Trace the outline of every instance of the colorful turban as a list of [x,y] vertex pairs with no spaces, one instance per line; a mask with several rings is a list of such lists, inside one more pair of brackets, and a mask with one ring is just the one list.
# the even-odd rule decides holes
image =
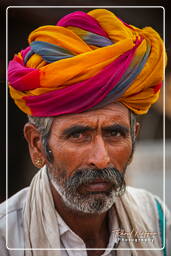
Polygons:
[[29,46],[17,54],[9,64],[9,82],[10,94],[19,108],[26,113],[33,116],[56,116],[64,114],[79,113],[91,109],[103,106],[116,101],[120,102],[137,114],[142,114],[146,113],[152,104],[158,99],[160,88],[162,84],[166,54],[164,49],[162,40],[157,32],[149,26],[142,29],[127,24],[117,17],[111,12],[105,9],[96,9],[87,13],[81,11],[77,11],[65,16],[55,25],[50,25],[39,27],[30,34],[28,38]]

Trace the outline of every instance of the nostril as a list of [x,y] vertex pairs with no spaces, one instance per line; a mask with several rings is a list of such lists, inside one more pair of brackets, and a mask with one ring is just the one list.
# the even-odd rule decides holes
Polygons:
[[91,157],[91,158],[89,162],[89,165],[93,167],[101,169],[103,168],[107,168],[110,164],[110,158],[107,156],[103,156],[97,155],[99,156]]

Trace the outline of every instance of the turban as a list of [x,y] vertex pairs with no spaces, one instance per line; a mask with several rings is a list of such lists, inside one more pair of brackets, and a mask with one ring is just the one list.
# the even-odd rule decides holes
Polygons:
[[127,24],[110,11],[105,9],[96,9],[86,13],[78,11],[69,14],[60,19],[56,25],[49,25],[40,27],[31,32],[28,38],[29,46],[17,54],[9,64],[9,70],[8,74],[9,82],[10,94],[19,108],[26,113],[33,116],[56,116],[64,114],[79,113],[91,109],[104,106],[107,104],[118,101],[137,114],[145,114],[153,103],[158,99],[160,90],[162,84],[166,55],[162,40],[157,32],[149,26],[142,29]]

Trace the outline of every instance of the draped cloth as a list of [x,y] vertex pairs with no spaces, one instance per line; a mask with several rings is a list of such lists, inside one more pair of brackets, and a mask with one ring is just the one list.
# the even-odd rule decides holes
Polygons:
[[79,11],[74,12],[65,16],[55,25],[49,25],[40,27],[31,32],[28,38],[29,46],[17,54],[9,64],[8,75],[9,87],[11,96],[19,108],[26,113],[33,116],[56,116],[64,114],[78,113],[103,106],[110,103],[118,101],[122,103],[136,114],[145,114],[153,103],[158,99],[160,90],[162,84],[166,55],[162,40],[157,32],[149,26],[142,29],[127,24],[110,11],[105,9],[96,9],[86,13]]
[[[43,249],[39,250],[25,250],[25,256],[60,256],[60,250],[49,250],[51,249],[60,248],[60,239],[56,212],[50,189],[46,168],[44,167],[36,174],[31,183],[29,191],[27,195],[26,201],[23,213],[24,215],[24,224],[25,244],[25,248],[47,248],[47,250]],[[153,219],[156,217],[152,213],[155,213],[153,199],[149,196],[148,201],[145,196],[145,202],[143,197],[137,198],[141,202],[146,204],[146,206],[150,207],[151,212],[152,216],[147,216],[146,212],[141,212],[138,207],[132,194],[127,190],[125,194],[121,197],[117,199],[114,205],[118,217],[121,224],[122,229],[126,231],[132,231],[132,230],[144,232],[154,232],[158,231],[157,225]],[[147,243],[130,241],[124,247],[123,243],[120,243],[118,248],[139,248],[143,250],[143,248],[161,248],[161,243],[159,238],[155,238],[153,243],[152,241]],[[132,255],[135,256],[161,256],[163,252],[150,250],[142,251],[129,251],[117,250],[117,255],[121,256],[125,256],[125,252],[128,256]]]

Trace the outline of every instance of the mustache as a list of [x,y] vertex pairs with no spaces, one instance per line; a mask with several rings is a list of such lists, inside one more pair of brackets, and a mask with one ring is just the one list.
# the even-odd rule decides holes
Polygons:
[[121,172],[117,169],[112,167],[111,168],[97,169],[87,169],[89,168],[84,169],[80,169],[75,172],[74,173],[74,174],[65,181],[65,187],[70,188],[74,188],[75,191],[79,186],[88,184],[96,180],[96,179],[100,179],[105,182],[109,182],[113,184],[114,190],[117,192],[125,191],[126,185],[124,178],[124,173],[126,172]]

